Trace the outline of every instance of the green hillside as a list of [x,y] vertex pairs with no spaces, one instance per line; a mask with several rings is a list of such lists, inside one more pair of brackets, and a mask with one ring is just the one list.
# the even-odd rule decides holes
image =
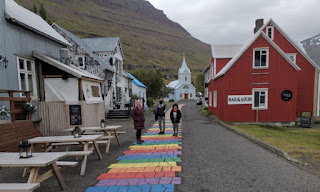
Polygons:
[[119,36],[124,50],[125,60],[124,62],[126,70],[131,71],[140,68],[152,69],[156,68],[160,68],[166,76],[167,74],[170,79],[177,78],[177,71],[182,62],[182,53],[186,51],[186,57],[188,65],[192,71],[192,79],[195,80],[196,76],[208,65],[210,57],[210,46],[194,38],[180,25],[168,19],[163,12],[154,8],[148,1],[142,0],[97,0],[93,1],[87,0],[15,0],[21,5],[31,10],[34,4],[38,6],[43,4],[51,21],[56,23],[82,38],[97,37],[108,37]]

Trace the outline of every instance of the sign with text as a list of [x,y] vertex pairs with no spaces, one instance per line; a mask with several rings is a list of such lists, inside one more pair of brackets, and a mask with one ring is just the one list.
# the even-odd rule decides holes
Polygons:
[[247,104],[251,104],[253,103],[253,99],[252,95],[229,95],[228,98],[228,105],[232,105]]
[[81,105],[71,105],[69,106],[70,118],[70,125],[82,125],[81,109]]
[[290,101],[292,99],[293,95],[293,93],[289,90],[285,90],[281,93],[281,97],[283,101]]
[[311,123],[312,113],[310,112],[302,112],[301,115],[301,119],[300,121],[301,127],[306,128],[311,128]]

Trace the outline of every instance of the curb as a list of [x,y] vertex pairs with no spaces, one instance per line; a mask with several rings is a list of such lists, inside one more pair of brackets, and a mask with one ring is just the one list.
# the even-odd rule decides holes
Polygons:
[[[212,119],[219,124],[230,131],[231,131],[249,140],[254,143],[255,143],[268,150],[283,158],[292,163],[305,164],[293,158],[284,151],[279,149],[278,148],[266,143],[247,134],[238,130],[233,128],[227,124],[213,116],[207,116]],[[203,113],[202,110],[201,113]],[[200,109],[201,111],[201,108]]]

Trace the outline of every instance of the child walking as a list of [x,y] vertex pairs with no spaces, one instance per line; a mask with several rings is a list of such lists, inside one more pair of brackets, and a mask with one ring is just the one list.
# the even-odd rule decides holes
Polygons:
[[170,117],[171,121],[173,124],[173,129],[174,131],[173,136],[177,137],[178,135],[179,124],[180,122],[181,116],[181,112],[178,107],[178,104],[174,104],[170,113]]

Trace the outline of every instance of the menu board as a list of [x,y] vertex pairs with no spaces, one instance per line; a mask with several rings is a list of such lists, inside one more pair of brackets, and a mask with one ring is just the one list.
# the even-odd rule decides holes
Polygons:
[[301,127],[306,128],[311,128],[311,116],[312,118],[311,112],[302,112],[301,115],[301,120],[300,124],[301,122]]
[[82,125],[81,109],[81,105],[71,105],[69,106],[70,120],[70,125]]

